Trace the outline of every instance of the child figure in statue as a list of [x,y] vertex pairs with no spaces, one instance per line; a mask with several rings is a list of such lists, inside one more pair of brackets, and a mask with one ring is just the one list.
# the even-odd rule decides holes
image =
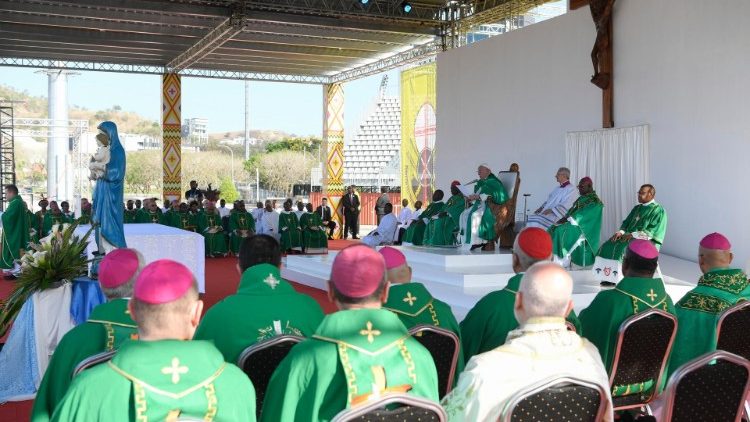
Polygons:
[[89,180],[96,180],[103,176],[106,170],[106,167],[110,160],[109,138],[106,134],[100,133],[96,137],[98,148],[95,154],[91,158],[89,165],[90,173]]

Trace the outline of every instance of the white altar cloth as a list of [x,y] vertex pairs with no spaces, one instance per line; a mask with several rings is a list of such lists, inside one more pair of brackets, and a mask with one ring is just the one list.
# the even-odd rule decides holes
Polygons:
[[[170,259],[184,264],[192,271],[196,278],[201,293],[205,293],[205,249],[204,238],[199,234],[159,224],[142,224],[124,224],[125,239],[128,247],[138,250],[143,256],[147,264],[159,259]],[[88,248],[89,257],[91,258],[96,250],[96,244],[92,233]],[[89,229],[90,225],[82,225],[77,228],[75,234],[81,236]]]

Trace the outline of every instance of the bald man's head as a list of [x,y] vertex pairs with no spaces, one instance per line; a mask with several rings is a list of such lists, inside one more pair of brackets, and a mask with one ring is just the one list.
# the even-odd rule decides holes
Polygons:
[[730,267],[734,256],[730,250],[726,250],[710,249],[699,246],[699,267],[704,274],[712,270],[726,268]]
[[540,262],[533,265],[525,272],[517,294],[514,312],[517,320],[521,325],[531,318],[540,317],[566,317],[574,305],[571,298],[573,286],[572,278],[567,271],[557,264],[552,262]]

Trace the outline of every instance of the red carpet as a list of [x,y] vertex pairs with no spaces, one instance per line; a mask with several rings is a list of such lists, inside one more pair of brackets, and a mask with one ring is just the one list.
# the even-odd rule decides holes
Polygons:
[[[203,297],[205,305],[204,311],[227,296],[235,293],[239,282],[240,276],[236,267],[238,260],[234,257],[206,259],[206,292]],[[0,421],[15,422],[29,421],[33,402],[25,401],[23,402],[11,402],[0,405]],[[292,282],[292,285],[297,291],[311,296],[319,303],[326,314],[333,312],[337,309],[328,299],[325,291]],[[10,293],[14,285],[11,281],[0,280],[0,300],[6,298]],[[329,241],[329,250],[340,250],[347,246],[359,242],[342,240]],[[5,341],[4,337],[0,342]]]

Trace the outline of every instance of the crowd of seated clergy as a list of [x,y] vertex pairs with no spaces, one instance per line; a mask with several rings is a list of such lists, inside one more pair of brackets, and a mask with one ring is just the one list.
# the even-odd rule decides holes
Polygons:
[[[674,305],[657,273],[659,251],[651,240],[631,239],[623,251],[623,278],[614,288],[602,290],[576,319],[572,301],[573,281],[568,270],[554,262],[553,239],[546,230],[535,227],[521,230],[513,247],[513,267],[516,274],[503,289],[486,295],[459,325],[449,306],[429,293],[429,280],[414,280],[404,253],[393,247],[376,249],[360,244],[342,249],[333,260],[327,295],[339,311],[324,316],[318,304],[294,290],[279,274],[283,246],[271,235],[251,235],[241,241],[238,263],[241,280],[237,292],[210,308],[201,322],[202,307],[194,277],[184,265],[164,259],[144,266],[138,251],[123,248],[106,255],[100,265],[99,281],[109,301],[94,309],[89,320],[68,333],[60,343],[43,378],[33,410],[33,420],[173,420],[193,418],[233,421],[256,421],[255,389],[247,375],[234,365],[241,350],[280,335],[296,335],[306,339],[293,347],[275,370],[266,390],[260,419],[264,421],[323,421],[389,394],[406,394],[441,404],[451,421],[497,421],[514,392],[554,376],[572,376],[602,387],[604,393],[604,420],[614,420],[612,397],[651,389],[660,392],[664,385],[609,386],[618,327],[630,316],[655,308],[678,316],[677,344],[664,375],[716,347],[716,324],[722,311],[750,296],[747,274],[731,267],[733,257],[729,240],[718,232],[705,236],[698,245],[699,265],[703,274],[696,287]],[[461,356],[452,390],[441,397],[438,387],[438,371],[432,354],[407,330],[421,324],[445,328],[459,337]],[[116,351],[111,360],[72,376],[73,369],[85,358],[107,351]]]

